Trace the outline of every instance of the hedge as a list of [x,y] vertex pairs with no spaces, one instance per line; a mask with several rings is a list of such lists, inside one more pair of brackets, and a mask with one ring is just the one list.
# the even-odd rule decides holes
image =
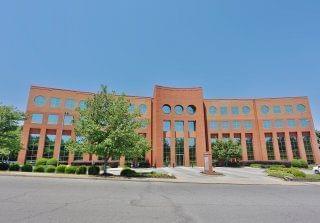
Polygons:
[[48,159],[46,163],[46,165],[51,165],[56,167],[58,164],[58,160],[55,158],[50,158],[52,159]]
[[45,167],[42,165],[37,165],[39,166],[35,166],[33,171],[36,172],[45,172]]
[[76,174],[80,174],[78,175],[82,174],[82,175],[87,173],[87,167],[85,166],[79,166],[78,168],[77,166],[76,173]]
[[10,163],[9,168],[10,171],[19,171],[20,169],[20,165],[16,163]]
[[99,175],[100,174],[100,170],[99,166],[97,166],[93,165],[95,166],[90,166],[88,169],[88,174],[91,175]]
[[65,165],[59,165],[56,169],[56,173],[65,173],[65,170],[67,166]]
[[31,164],[25,164],[21,166],[21,171],[24,172],[32,172],[33,168]]
[[75,174],[77,169],[77,167],[75,166],[67,166],[65,169],[65,173],[68,174]]
[[308,164],[306,160],[300,159],[293,159],[291,163],[292,167],[303,168],[308,168]]
[[49,159],[45,158],[39,158],[38,160],[37,158],[35,165],[38,166],[43,166],[47,164],[47,160]]
[[52,165],[47,165],[49,166],[46,166],[45,172],[48,173],[55,173],[56,169],[56,167]]
[[273,160],[267,161],[260,161],[250,160],[248,161],[240,161],[240,164],[243,166],[250,166],[252,164],[260,164],[263,166],[261,167],[267,168],[268,166],[275,165],[284,165],[286,167],[291,167],[291,162],[289,161],[277,161]]
[[126,168],[122,170],[120,174],[121,176],[128,177],[133,177],[137,176],[137,175],[136,171],[133,170],[129,168]]
[[5,162],[0,162],[0,170],[8,170],[9,168],[9,164]]

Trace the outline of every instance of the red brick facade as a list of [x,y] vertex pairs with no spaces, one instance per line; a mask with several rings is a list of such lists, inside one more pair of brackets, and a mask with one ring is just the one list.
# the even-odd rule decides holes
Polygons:
[[[192,165],[203,166],[203,154],[210,149],[211,142],[217,138],[233,138],[239,141],[243,148],[243,160],[291,160],[295,158],[301,158],[311,162],[320,163],[320,155],[317,143],[308,97],[267,98],[263,99],[203,99],[203,88],[174,88],[155,86],[153,97],[145,97],[127,96],[130,103],[141,111],[143,117],[150,122],[146,127],[139,130],[151,142],[152,150],[146,154],[146,159],[151,165],[159,167],[166,165],[174,166],[181,165],[188,166]],[[69,124],[71,117],[77,117],[75,110],[82,102],[93,95],[93,93],[42,87],[32,86],[29,93],[27,108],[28,119],[24,122],[22,141],[23,148],[20,152],[18,158],[19,162],[31,161],[44,156],[62,159],[71,164],[75,159],[86,161],[97,160],[97,157],[91,157],[85,154],[81,157],[64,153],[62,140],[75,137],[73,126]]]

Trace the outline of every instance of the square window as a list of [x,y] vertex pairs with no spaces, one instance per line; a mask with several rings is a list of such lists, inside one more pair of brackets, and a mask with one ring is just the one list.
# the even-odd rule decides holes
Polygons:
[[61,101],[61,99],[59,98],[51,98],[50,103],[50,107],[55,108],[56,108],[60,107]]
[[231,123],[233,123],[233,128],[236,129],[240,129],[241,125],[240,121],[236,120],[235,120]]
[[272,125],[272,122],[269,120],[265,120],[264,119],[263,124],[264,129],[270,129]]
[[293,119],[289,119],[287,120],[288,126],[288,127],[292,128],[296,127],[296,121]]
[[58,115],[56,115],[50,114],[52,115],[48,115],[48,124],[57,124],[58,122]]
[[178,132],[184,132],[184,122],[182,121],[175,121],[175,131]]
[[43,114],[32,114],[32,117],[31,122],[35,124],[42,124],[43,120]]
[[64,118],[64,125],[72,125],[73,120],[73,116],[69,115],[65,115]]
[[165,132],[169,132],[171,129],[171,122],[169,121],[164,121],[163,124],[163,131]]
[[275,120],[275,127],[278,128],[283,128],[283,121],[281,120]]
[[232,114],[235,115],[239,115],[239,108],[237,107],[232,107],[231,110],[232,110]]
[[281,107],[279,106],[274,106],[273,108],[273,112],[276,113],[281,113]]
[[210,128],[216,130],[219,128],[218,123],[217,121],[210,121]]
[[196,122],[194,121],[190,121],[188,122],[189,128],[189,132],[195,132],[196,130]]
[[253,128],[253,126],[252,121],[244,121],[244,128],[247,130],[249,130]]
[[309,120],[307,119],[301,119],[300,122],[301,127],[308,127],[309,125]]
[[222,123],[222,128],[226,130],[227,129],[229,128],[229,122],[227,121],[222,121],[221,125]]

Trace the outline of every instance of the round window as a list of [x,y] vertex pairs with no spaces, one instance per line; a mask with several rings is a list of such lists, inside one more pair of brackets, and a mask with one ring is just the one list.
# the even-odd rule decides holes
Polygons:
[[169,114],[171,111],[171,107],[168,105],[163,105],[162,109],[164,114]]
[[65,102],[65,107],[68,109],[74,109],[75,105],[75,101],[72,99],[67,99]]
[[303,112],[307,111],[306,110],[306,109],[305,105],[301,104],[297,105],[297,111],[302,113]]
[[196,107],[193,105],[189,105],[187,108],[188,113],[192,115],[195,114],[196,110]]
[[140,114],[146,114],[147,108],[148,107],[144,104],[142,104],[139,106],[139,110]]
[[79,106],[80,110],[85,110],[87,107],[86,101],[82,100],[79,102]]
[[179,115],[181,115],[183,112],[183,107],[180,105],[179,105],[175,106],[174,110],[175,108],[175,113]]
[[249,106],[245,106],[242,108],[242,112],[245,114],[249,114],[250,112],[251,111]]
[[34,99],[35,104],[40,107],[44,106],[46,102],[46,101],[45,97],[40,95],[41,96],[36,96]]
[[261,107],[261,112],[264,114],[268,114],[270,112],[270,108],[268,106],[264,105]]
[[209,109],[209,113],[212,115],[215,115],[217,112],[217,108],[215,106],[211,106]]

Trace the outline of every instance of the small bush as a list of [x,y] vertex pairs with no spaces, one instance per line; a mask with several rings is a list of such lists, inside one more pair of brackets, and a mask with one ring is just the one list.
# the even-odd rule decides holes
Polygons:
[[306,176],[306,174],[300,170],[296,168],[287,168],[286,170],[287,172],[292,174],[296,177],[305,178]]
[[41,159],[37,159],[35,165],[38,166],[43,166],[47,164],[47,160],[49,159],[45,158],[39,158]]
[[46,173],[55,173],[56,169],[56,167],[51,165],[48,165],[45,170]]
[[75,174],[77,169],[77,167],[75,166],[67,166],[65,169],[65,173],[68,174]]
[[273,170],[277,170],[285,168],[285,166],[283,165],[272,165],[268,167],[268,169]]
[[52,159],[48,159],[46,163],[46,165],[51,165],[56,167],[58,164],[58,160],[55,158],[50,158]]
[[129,168],[126,168],[122,170],[120,174],[121,176],[128,177],[133,177],[137,176],[137,175],[136,171],[133,170]]
[[0,162],[0,170],[8,170],[9,168],[9,164],[5,162]]
[[67,166],[65,165],[59,165],[56,169],[56,173],[65,173],[65,170]]
[[267,171],[268,175],[282,178],[286,176],[288,176],[294,178],[305,178],[306,176],[306,174],[298,169],[296,168],[282,168],[279,167],[275,168],[269,168]]
[[285,171],[273,170],[268,169],[267,172],[269,176],[271,176],[281,178],[289,177],[290,178],[294,178],[294,175],[286,172]]
[[24,164],[23,166],[22,164],[21,171],[24,172],[32,172],[33,168],[31,164]]
[[10,163],[9,168],[10,171],[19,171],[20,169],[20,165],[16,163]]
[[99,166],[90,166],[88,169],[88,174],[91,175],[99,175],[100,174],[100,170]]
[[250,161],[240,161],[241,165],[244,166],[250,166],[250,164],[261,164],[263,167],[263,165],[267,166],[276,165],[284,165],[286,167],[291,167],[291,162],[289,161],[278,161],[274,160],[262,161],[252,160],[248,160]]
[[261,164],[250,164],[250,167],[253,168],[261,168]]
[[37,165],[39,166],[35,166],[33,171],[36,172],[43,172],[41,173],[45,172],[45,167],[42,165]]
[[302,159],[293,159],[291,163],[292,167],[301,168],[308,168],[308,164],[307,161],[306,161]]
[[78,175],[82,174],[86,174],[87,172],[87,167],[85,166],[79,166],[78,168],[77,166],[76,173],[76,174],[80,174]]

